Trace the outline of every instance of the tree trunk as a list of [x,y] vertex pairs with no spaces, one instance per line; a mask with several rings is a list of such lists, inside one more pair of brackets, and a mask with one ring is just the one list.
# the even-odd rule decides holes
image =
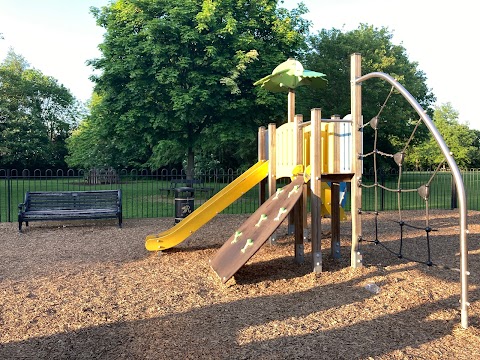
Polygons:
[[188,147],[187,154],[187,159],[186,176],[188,180],[189,180],[193,179],[194,175],[194,152],[192,147]]

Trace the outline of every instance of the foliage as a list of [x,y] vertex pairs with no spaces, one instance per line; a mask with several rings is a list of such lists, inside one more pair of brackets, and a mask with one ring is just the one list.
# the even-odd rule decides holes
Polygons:
[[28,62],[21,56],[10,50],[5,59],[0,65],[0,166],[16,168],[55,166],[53,167],[64,167],[63,159],[66,153],[65,141],[76,122],[79,111],[79,106],[69,91],[55,79],[44,75],[38,70],[29,68]]
[[97,167],[104,167],[108,166],[121,167],[123,162],[120,154],[116,151],[115,144],[115,137],[110,133],[108,128],[102,126],[102,115],[107,112],[102,109],[102,105],[100,97],[94,93],[89,105],[90,114],[83,119],[83,120],[67,140],[68,154],[65,159],[69,167],[76,168],[90,169]]
[[[280,95],[268,94],[253,87],[253,82],[272,70],[279,63],[296,54],[304,43],[303,35],[308,32],[308,23],[300,17],[306,9],[302,6],[292,11],[278,8],[276,0],[185,0],[180,3],[173,0],[120,0],[100,9],[91,9],[99,25],[106,29],[104,41],[100,46],[102,57],[89,62],[94,68],[101,71],[101,75],[95,78],[95,89],[101,99],[89,119],[92,131],[103,135],[90,135],[101,139],[106,135],[111,142],[106,159],[112,165],[114,157],[121,158],[123,166],[146,165],[152,168],[178,163],[188,158],[188,168],[193,168],[194,153],[211,154],[231,166],[253,161],[256,153],[255,141],[258,126],[281,121],[286,113],[285,98]],[[79,151],[73,145],[71,159],[76,158]],[[88,138],[86,130],[83,136]]]
[[[454,110],[451,104],[447,103],[440,106],[436,106],[433,116],[433,122],[451,151],[458,166],[465,169],[476,166],[478,163],[479,152],[478,141],[478,132],[471,131],[467,125],[458,123],[458,112]],[[444,157],[436,141],[432,136],[426,141],[413,147],[407,157],[407,165],[420,169],[434,168],[444,161]]]
[[[403,46],[391,43],[392,35],[387,28],[378,28],[362,23],[356,30],[345,32],[338,29],[322,30],[309,38],[310,49],[304,55],[304,68],[325,73],[329,82],[327,88],[322,91],[312,91],[306,87],[299,88],[297,98],[297,112],[305,114],[305,118],[309,117],[310,108],[322,108],[322,117],[329,117],[334,114],[338,114],[342,117],[350,113],[350,55],[359,52],[362,56],[362,73],[381,72],[389,74],[402,84],[416,99],[425,110],[430,111],[430,106],[436,100],[426,85],[426,75],[417,68],[418,64],[409,60]],[[386,152],[394,153],[404,146],[414,128],[418,116],[401,95],[395,93],[389,99],[387,104],[379,117],[379,129],[378,148]],[[371,79],[363,83],[362,92],[362,100],[364,123],[376,116],[391,90],[391,86],[383,80],[377,79]],[[367,125],[364,135],[365,139],[372,138],[373,129]],[[426,135],[426,131],[416,133],[415,141],[422,141]]]
[[474,134],[474,140],[472,144],[474,146],[476,150],[471,159],[471,164],[470,164],[472,168],[480,168],[480,130],[473,129],[469,130]]
[[[329,82],[326,90],[316,91],[303,86],[297,89],[297,110],[308,121],[310,108],[321,107],[324,118],[334,114],[347,115],[350,111],[350,54],[357,52],[362,53],[362,72],[386,72],[398,80],[432,117],[435,97],[427,87],[425,73],[418,69],[418,64],[409,60],[403,46],[391,44],[392,35],[388,29],[362,24],[356,30],[345,32],[337,29],[323,30],[308,38],[308,48],[304,40],[309,24],[300,17],[307,11],[303,5],[290,12],[277,6],[277,1],[187,0],[180,5],[171,0],[119,0],[101,9],[91,9],[99,24],[106,29],[101,58],[93,60],[89,63],[102,74],[95,79],[95,95],[90,114],[69,141],[68,165],[77,167],[108,166],[149,167],[153,169],[168,166],[184,166],[190,174],[195,159],[207,159],[226,167],[240,167],[253,162],[255,157],[257,128],[270,122],[283,123],[286,113],[286,95],[274,94],[252,86],[253,82],[266,75],[287,57],[294,56],[301,60],[305,68],[326,73]],[[377,148],[388,154],[402,150],[416,126],[418,115],[401,95],[393,91],[388,83],[379,79],[370,79],[363,84],[362,96],[364,123],[379,115]],[[408,164],[423,167],[435,159],[435,149],[424,145],[429,133],[422,125],[417,130],[410,146]],[[453,149],[460,163],[469,158],[471,167],[480,165],[479,154],[471,149]],[[397,166],[389,159],[381,159],[379,166],[386,169]],[[364,130],[364,140],[373,139],[373,129],[367,125]],[[478,150],[480,143],[479,132],[470,131],[477,136],[471,143]],[[452,141],[461,134],[445,135]],[[422,149],[421,159],[416,149]],[[371,166],[367,157],[365,167]]]
[[[220,168],[220,162],[212,155],[214,154],[210,154],[210,156],[206,155],[205,156],[195,155],[195,159],[194,174],[206,174],[210,172]],[[185,169],[187,166],[186,161],[184,161],[183,165]]]

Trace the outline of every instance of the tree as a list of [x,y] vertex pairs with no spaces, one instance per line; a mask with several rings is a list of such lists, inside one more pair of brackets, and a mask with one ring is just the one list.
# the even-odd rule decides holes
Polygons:
[[[461,168],[469,168],[475,165],[479,158],[478,132],[471,131],[467,125],[458,123],[458,113],[449,102],[440,106],[436,106],[434,112],[432,120],[452,153],[456,163]],[[432,136],[426,141],[414,147],[409,153],[407,157],[408,165],[423,169],[434,168],[444,161],[444,156],[441,152],[436,140]]]
[[476,148],[476,150],[472,159],[471,164],[470,163],[471,168],[480,168],[480,130],[475,129],[471,129],[471,132],[473,132],[475,137],[474,141],[472,145]]
[[[304,54],[304,67],[325,73],[328,79],[328,87],[322,91],[312,91],[306,87],[299,88],[297,97],[298,103],[297,109],[308,117],[310,109],[316,107],[322,108],[322,114],[325,118],[337,113],[342,116],[350,113],[350,55],[354,53],[362,53],[362,73],[383,72],[391,75],[405,87],[430,114],[435,97],[426,86],[426,75],[417,68],[418,63],[409,61],[405,49],[400,45],[394,45],[391,41],[392,35],[387,28],[378,28],[363,23],[356,30],[345,32],[338,29],[322,30],[309,38],[310,49]],[[398,94],[393,93],[379,118],[379,129],[378,148],[386,152],[394,153],[402,149],[413,130],[418,116],[407,102]],[[365,82],[362,88],[362,100],[364,123],[376,116],[391,90],[391,86],[383,80],[372,79]],[[426,135],[426,128],[416,134],[415,141],[422,142]],[[367,125],[364,135],[365,139],[371,138],[373,130]],[[392,166],[385,162],[382,166],[387,167]],[[366,158],[366,167],[371,166]]]
[[302,7],[290,12],[277,7],[277,0],[185,0],[180,3],[173,0],[120,0],[100,9],[91,9],[99,24],[106,29],[104,41],[100,46],[102,57],[89,62],[94,68],[101,71],[101,75],[95,78],[95,92],[101,97],[101,102],[92,114],[93,131],[98,131],[106,135],[113,145],[112,152],[122,155],[123,165],[147,165],[153,168],[181,162],[187,156],[187,170],[192,171],[195,152],[209,154],[231,161],[237,158],[237,162],[229,165],[237,167],[240,163],[252,161],[256,153],[255,139],[258,126],[283,119],[286,111],[283,97],[269,94],[253,87],[253,82],[290,56],[295,56],[303,43],[303,36],[308,30],[308,23],[300,17],[306,9]]
[[102,126],[102,114],[107,112],[102,109],[101,99],[95,92],[89,104],[89,114],[82,121],[67,140],[67,145],[69,152],[65,159],[69,167],[89,169],[97,167],[105,167],[109,166],[118,167],[122,165],[122,158],[115,148],[115,142],[109,133],[105,133],[106,128]]
[[38,70],[29,68],[28,62],[21,56],[10,50],[5,59],[0,65],[0,144],[1,166],[17,168],[54,166],[59,167],[66,165],[63,160],[66,153],[65,141],[76,121],[78,114],[78,105],[72,95],[63,85],[59,85],[56,79],[44,75]]

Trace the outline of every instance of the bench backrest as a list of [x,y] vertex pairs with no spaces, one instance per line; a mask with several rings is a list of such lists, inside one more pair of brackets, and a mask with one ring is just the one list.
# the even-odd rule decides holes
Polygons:
[[53,192],[27,192],[25,199],[25,209],[28,210],[58,209],[69,210],[96,209],[109,209],[116,210],[120,208],[121,204],[121,190],[100,190],[98,191],[75,191]]

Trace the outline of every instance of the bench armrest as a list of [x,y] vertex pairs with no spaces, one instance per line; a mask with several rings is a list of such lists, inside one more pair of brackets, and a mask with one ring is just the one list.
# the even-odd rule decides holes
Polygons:
[[117,208],[120,213],[122,212],[122,192],[120,188],[118,191],[117,206]]

